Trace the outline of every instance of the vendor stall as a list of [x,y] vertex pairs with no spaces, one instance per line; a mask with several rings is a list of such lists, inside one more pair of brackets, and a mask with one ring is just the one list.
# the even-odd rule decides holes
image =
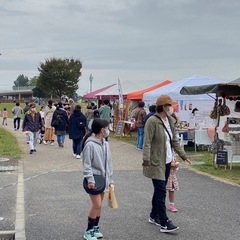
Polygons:
[[215,120],[215,133],[214,140],[212,143],[212,149],[214,156],[214,164],[219,165],[230,165],[230,170],[232,167],[232,163],[236,162],[240,162],[240,78],[231,82],[224,84],[215,84],[198,86],[184,87],[181,89],[180,93],[184,95],[210,94],[215,93],[216,95],[215,103],[211,112],[210,117]]

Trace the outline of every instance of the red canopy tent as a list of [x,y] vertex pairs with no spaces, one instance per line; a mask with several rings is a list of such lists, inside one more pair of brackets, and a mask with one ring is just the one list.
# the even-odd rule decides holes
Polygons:
[[146,88],[142,90],[137,91],[128,93],[127,96],[127,100],[142,100],[143,98],[143,94],[145,93],[153,90],[166,85],[172,82],[170,80],[166,80],[150,87]]
[[96,93],[97,94],[98,94],[110,88],[115,85],[117,84],[115,83],[116,84],[112,84],[108,86],[98,89],[90,93],[84,95],[83,98],[85,100],[93,99],[97,99]]

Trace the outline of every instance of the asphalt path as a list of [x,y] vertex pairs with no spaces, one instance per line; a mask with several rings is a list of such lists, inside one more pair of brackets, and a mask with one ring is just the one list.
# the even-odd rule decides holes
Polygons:
[[[239,206],[240,192],[239,186],[226,183],[198,173],[183,165],[177,173],[180,189],[176,194],[176,205],[178,209],[177,213],[168,212],[169,217],[180,229],[172,234],[160,233],[159,227],[148,223],[153,188],[150,179],[145,178],[142,174],[142,159],[141,152],[136,150],[134,146],[122,142],[110,137],[109,141],[112,154],[114,171],[115,190],[119,206],[119,209],[110,209],[105,201],[103,207],[100,225],[105,240],[127,240],[132,239],[147,240],[154,239],[200,240],[204,239],[232,240],[240,239],[240,210]],[[71,143],[67,136],[64,148],[60,148],[56,145],[54,146],[39,144],[36,153],[30,155],[24,134],[19,131],[14,131],[10,123],[7,128],[17,138],[25,153],[20,161],[20,167],[22,171],[0,172],[0,204],[1,208],[0,215],[4,219],[0,221],[0,230],[14,230],[20,234],[16,234],[16,240],[72,240],[83,239],[83,234],[87,225],[87,218],[90,205],[90,199],[83,189],[82,184],[82,162],[72,156]],[[24,181],[19,181],[19,176],[22,172]]]

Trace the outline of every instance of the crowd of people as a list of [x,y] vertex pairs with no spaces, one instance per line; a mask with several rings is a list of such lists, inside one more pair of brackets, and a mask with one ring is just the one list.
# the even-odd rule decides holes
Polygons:
[[[17,102],[12,111],[14,115],[14,130],[19,130],[21,115],[24,114],[22,126],[22,131],[27,132],[27,140],[30,150],[30,154],[36,153],[36,147],[39,134],[41,134],[41,141],[45,144],[55,145],[55,137],[57,143],[60,148],[64,147],[65,137],[67,133],[72,141],[72,146],[73,156],[80,160],[82,154],[83,172],[83,176],[87,181],[88,192],[92,204],[88,216],[87,223],[87,227],[83,237],[87,240],[95,240],[103,237],[99,227],[99,223],[101,215],[104,192],[108,192],[110,188],[114,189],[113,175],[111,153],[108,142],[109,130],[109,126],[111,119],[111,108],[109,100],[104,100],[102,105],[98,109],[94,102],[88,105],[86,113],[82,113],[81,105],[75,105],[74,101],[70,99],[66,105],[61,102],[54,104],[52,100],[49,100],[47,106],[43,107],[37,113],[35,103],[26,104],[23,110]],[[176,173],[179,167],[179,163],[176,159],[176,154],[187,163],[191,164],[184,150],[180,145],[175,130],[176,119],[172,111],[172,106],[174,103],[168,95],[161,95],[157,100],[156,105],[150,106],[148,115],[146,112],[144,102],[139,102],[138,106],[131,115],[135,118],[137,129],[137,134],[136,149],[142,152],[143,163],[142,164],[144,176],[151,179],[153,186],[153,194],[151,202],[151,209],[148,222],[160,226],[160,232],[170,233],[180,228],[174,225],[167,215],[166,209],[174,212],[178,211],[174,203],[174,192],[179,189]],[[94,193],[90,190],[95,190],[98,186],[98,181],[95,175],[101,175],[104,179],[104,187],[101,192]],[[7,113],[5,108],[3,119],[3,124],[7,124]],[[166,194],[169,190],[169,206],[166,208]]]
[[[81,147],[82,140],[86,133],[90,131],[93,120],[97,118],[101,118],[106,120],[109,124],[111,117],[111,109],[109,100],[104,100],[99,109],[95,102],[91,102],[87,107],[87,111],[83,113],[80,105],[76,104],[73,99],[69,98],[68,101],[60,101],[55,103],[50,99],[45,106],[42,106],[38,112],[35,103],[26,102],[24,108],[21,107],[19,102],[16,102],[14,107],[12,109],[14,130],[17,131],[20,129],[26,133],[26,138],[29,145],[29,153],[32,154],[37,151],[36,149],[37,143],[49,144],[53,146],[57,143],[60,148],[64,147],[65,138],[67,133],[72,142],[73,156],[80,160],[81,156]],[[7,126],[8,112],[6,108],[3,108],[2,115],[3,119],[2,124]]]

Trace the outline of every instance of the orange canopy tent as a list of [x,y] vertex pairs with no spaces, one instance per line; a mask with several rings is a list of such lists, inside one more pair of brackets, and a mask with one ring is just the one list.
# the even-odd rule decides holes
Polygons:
[[143,98],[143,94],[145,93],[161,87],[166,85],[172,82],[170,80],[166,80],[162,82],[161,82],[158,84],[152,86],[145,89],[133,92],[128,93],[127,96],[127,100],[142,100]]

